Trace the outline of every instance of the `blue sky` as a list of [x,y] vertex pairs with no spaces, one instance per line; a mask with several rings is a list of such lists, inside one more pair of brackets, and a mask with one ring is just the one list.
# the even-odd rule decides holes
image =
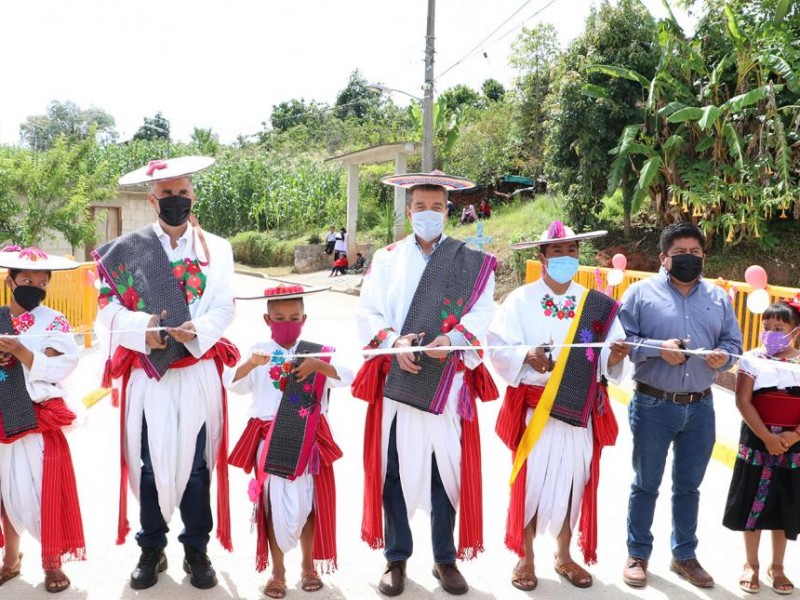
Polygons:
[[[211,127],[226,144],[241,134],[255,133],[269,116],[273,104],[295,97],[332,103],[354,68],[359,68],[368,80],[421,95],[427,0],[388,1],[384,0],[203,0],[30,0],[5,4],[0,22],[0,69],[3,93],[0,97],[0,143],[17,143],[20,123],[27,115],[43,113],[50,99],[71,100],[83,106],[93,104],[113,114],[122,140],[130,137],[146,117],[161,111],[171,121],[173,138],[187,140],[194,126]],[[460,82],[478,88],[483,80],[491,76],[510,86],[515,73],[507,65],[508,50],[519,28],[497,42],[497,38],[521,23],[551,22],[556,26],[563,45],[580,33],[592,2],[588,0],[557,0],[530,21],[529,17],[550,0],[530,0],[518,16],[486,43],[477,54],[437,80],[437,93]],[[437,0],[436,31],[436,74],[457,61],[526,1],[522,0]],[[664,14],[660,0],[643,0],[656,16]],[[407,102],[406,96],[394,95],[397,103]],[[684,24],[691,22],[684,14],[678,14]]]

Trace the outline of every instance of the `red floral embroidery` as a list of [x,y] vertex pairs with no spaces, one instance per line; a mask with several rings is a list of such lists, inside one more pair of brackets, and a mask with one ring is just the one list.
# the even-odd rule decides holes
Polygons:
[[395,332],[394,328],[387,327],[377,332],[377,333],[363,349],[375,349],[379,348],[388,337],[389,332]]
[[[453,330],[459,332],[467,341],[470,345],[475,346],[480,346],[480,341],[473,333],[466,329],[463,325],[459,323],[453,327]],[[483,350],[478,349],[477,352],[479,357],[483,358]]]
[[442,322],[441,329],[442,333],[447,333],[451,331],[455,325],[459,323],[458,319],[455,315],[451,314]]

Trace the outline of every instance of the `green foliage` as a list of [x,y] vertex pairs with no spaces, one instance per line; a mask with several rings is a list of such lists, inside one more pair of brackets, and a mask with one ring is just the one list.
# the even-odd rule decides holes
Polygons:
[[498,80],[491,78],[487,78],[482,84],[481,89],[483,97],[487,103],[491,103],[498,102],[504,99],[506,91],[503,85]]
[[291,241],[280,241],[267,234],[257,231],[243,231],[234,236],[230,241],[235,261],[249,266],[258,267],[290,266],[294,264],[294,251],[295,243]]
[[114,130],[115,118],[103,110],[93,106],[83,109],[73,102],[69,101],[58,101],[54,100],[48,105],[46,114],[28,116],[26,120],[20,127],[20,137],[23,143],[33,150],[39,152],[47,151],[52,146],[60,135],[75,141],[85,139],[93,131],[98,141],[102,143],[114,141],[117,135]]
[[[22,150],[6,150],[0,157],[0,229],[5,236],[23,245],[37,245],[54,232],[60,232],[73,247],[93,241],[95,233],[95,223],[90,217],[89,205],[109,200],[116,190],[114,175],[107,162],[95,160],[94,153],[98,147],[93,127],[84,140],[70,144],[65,136],[60,136],[49,150],[39,153]],[[15,206],[17,200],[21,201],[21,205]]]
[[345,88],[338,93],[335,104],[336,108],[335,114],[340,119],[344,120],[352,118],[359,119],[364,119],[368,114],[372,106],[374,108],[379,106],[381,102],[381,96],[366,88],[367,82],[358,69],[351,73],[348,83]]
[[447,89],[439,95],[439,100],[452,110],[458,107],[478,107],[480,104],[480,95],[467,85],[460,84]]
[[197,147],[199,154],[207,156],[215,156],[221,151],[221,146],[218,140],[218,136],[214,134],[211,128],[207,129],[194,127],[191,137],[191,143]]
[[143,140],[150,141],[158,139],[170,140],[170,123],[159,110],[153,117],[145,117],[142,125],[133,136],[133,140]]
[[323,243],[323,239],[322,238],[318,232],[314,232],[309,235],[307,239],[307,243],[310,245],[318,245]]

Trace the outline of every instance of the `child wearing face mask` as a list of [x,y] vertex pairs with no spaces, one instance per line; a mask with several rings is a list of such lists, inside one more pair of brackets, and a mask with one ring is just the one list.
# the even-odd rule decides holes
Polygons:
[[[228,370],[222,377],[226,387],[237,394],[252,394],[250,419],[244,432],[230,456],[229,463],[253,474],[248,493],[255,506],[257,529],[257,571],[264,571],[272,554],[272,572],[263,592],[270,598],[283,598],[286,594],[284,554],[299,543],[301,550],[301,586],[304,591],[316,591],[324,587],[318,572],[332,572],[336,567],[335,508],[335,487],[331,463],[342,455],[332,436],[326,418],[330,388],[350,385],[354,375],[331,348],[300,340],[301,332],[306,322],[303,297],[320,289],[281,285],[267,290],[259,298],[268,300],[264,319],[271,332],[271,340],[255,344],[246,359],[237,368]],[[292,358],[297,354],[323,353],[322,357]],[[291,456],[288,466],[283,459]]]
[[761,346],[746,353],[740,360],[736,384],[736,404],[743,417],[738,453],[730,486],[723,524],[730,529],[744,532],[746,562],[738,584],[744,592],[754,593],[760,590],[758,550],[762,530],[771,530],[772,560],[766,573],[773,590],[779,594],[790,594],[795,587],[785,575],[783,563],[787,539],[795,540],[800,530],[800,418],[800,352],[794,347],[800,325],[800,294],[793,301],[773,303],[762,315]]

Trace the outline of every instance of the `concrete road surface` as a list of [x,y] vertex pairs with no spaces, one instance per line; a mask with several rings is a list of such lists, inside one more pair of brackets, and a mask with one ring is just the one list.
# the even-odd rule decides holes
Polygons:
[[[589,590],[578,590],[553,573],[553,540],[545,537],[536,541],[538,589],[529,594],[513,589],[509,580],[516,558],[502,546],[511,458],[493,432],[499,401],[479,407],[483,447],[485,554],[461,567],[472,588],[465,598],[480,599],[548,598],[607,599],[742,598],[737,582],[744,559],[741,536],[723,528],[720,524],[731,472],[729,468],[713,460],[701,490],[699,560],[716,577],[717,587],[701,592],[669,572],[670,482],[664,483],[654,525],[655,549],[651,560],[650,585],[643,590],[633,590],[622,583],[621,570],[626,556],[625,539],[626,508],[632,473],[630,465],[631,443],[624,405],[614,402],[621,433],[617,446],[604,452],[600,490],[599,563],[591,568],[596,583]],[[175,600],[197,598],[210,600],[259,599],[268,575],[254,572],[255,535],[250,526],[252,507],[246,493],[248,477],[238,470],[231,470],[231,500],[234,552],[226,553],[214,539],[209,549],[221,583],[213,590],[201,591],[191,587],[181,568],[182,548],[176,541],[181,525],[177,514],[173,517],[168,550],[169,567],[155,587],[138,593],[128,587],[128,577],[138,558],[138,549],[131,535],[124,546],[115,546],[119,464],[119,414],[106,398],[89,409],[85,425],[70,432],[85,525],[89,561],[65,565],[74,587],[60,595],[60,600],[162,599]],[[329,417],[335,435],[345,454],[335,465],[337,482],[339,571],[324,577],[326,588],[309,596],[299,589],[299,549],[287,554],[289,598],[340,599],[380,598],[376,585],[385,563],[380,552],[370,550],[359,538],[362,489],[362,442],[365,405],[343,389],[333,391]],[[305,338],[331,344],[351,353],[354,367],[359,361],[353,314],[358,298],[325,291],[306,300],[309,321],[304,331]],[[448,598],[431,574],[432,560],[428,516],[418,512],[412,523],[416,547],[408,566],[408,584],[403,599]],[[46,598],[38,544],[26,536],[23,542],[23,575],[0,588],[0,598],[17,599]],[[227,334],[243,351],[269,333],[261,318],[265,303],[254,301],[238,304],[236,321]],[[97,387],[104,358],[96,349],[87,351],[69,386],[79,396]],[[717,409],[728,440],[736,440],[738,422],[730,395],[720,394]],[[237,439],[246,421],[247,397],[229,397],[231,443]],[[236,293],[256,293],[266,286],[262,279],[236,275]],[[787,574],[800,583],[800,563],[796,544],[790,544],[786,562]],[[138,505],[131,495],[129,509],[132,528],[137,529]],[[761,557],[762,575],[770,561],[766,543]],[[761,597],[774,597],[764,580]]]

